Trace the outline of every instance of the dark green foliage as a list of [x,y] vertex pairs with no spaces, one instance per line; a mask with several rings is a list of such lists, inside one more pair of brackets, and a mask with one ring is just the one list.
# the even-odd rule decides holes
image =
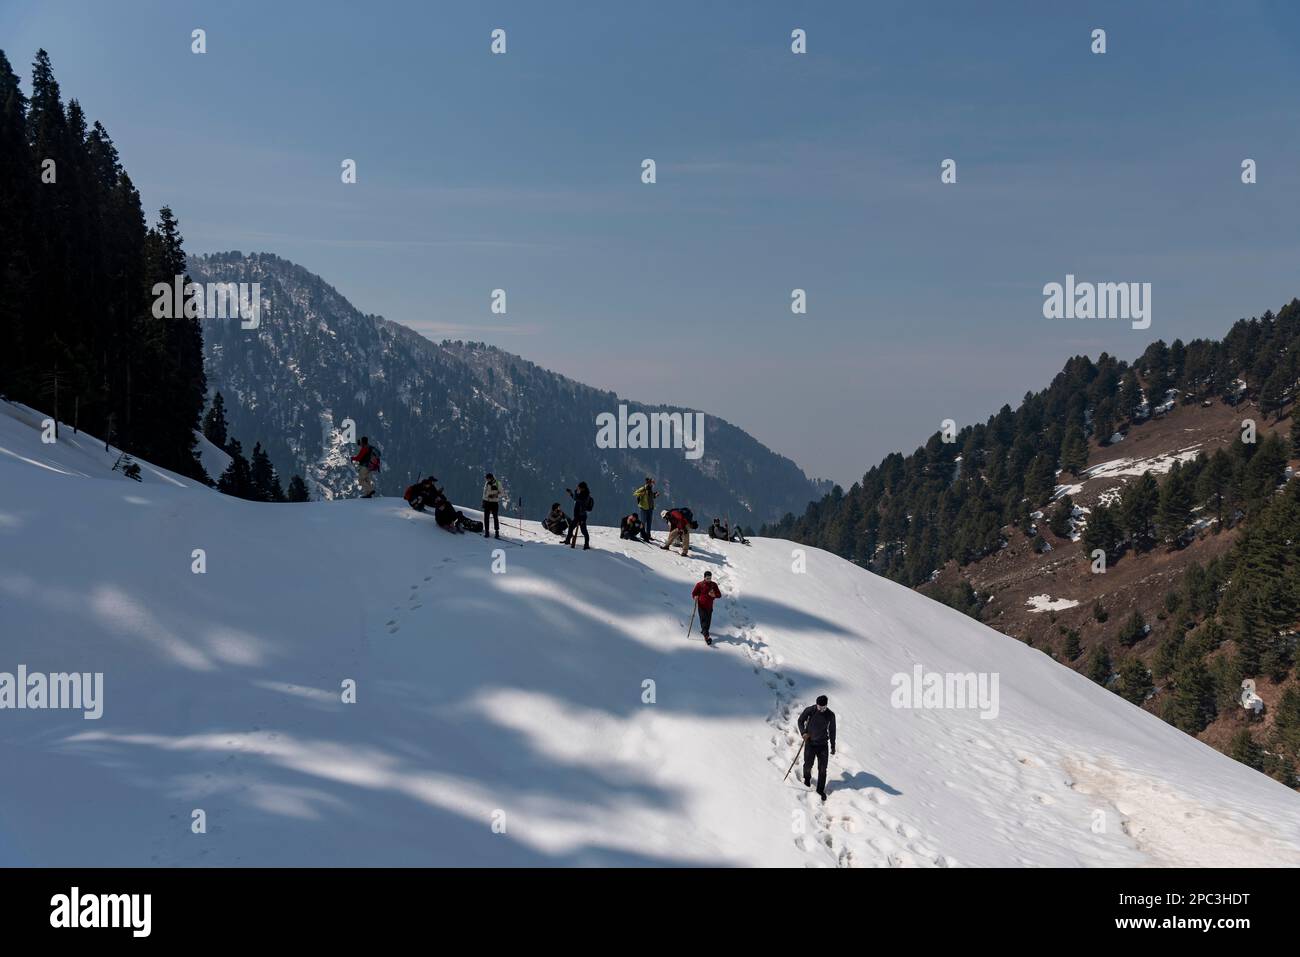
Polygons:
[[1086,668],[1086,674],[1093,681],[1103,686],[1107,686],[1112,674],[1112,662],[1109,653],[1104,646],[1097,645],[1089,657]]
[[1094,604],[1092,614],[1095,620],[1100,623],[1105,623],[1108,619],[1109,615],[1099,598]]
[[1257,770],[1264,770],[1263,750],[1254,740],[1249,730],[1242,729],[1235,733],[1231,740],[1228,753],[1232,758]]
[[1058,501],[1057,505],[1053,508],[1049,522],[1049,527],[1053,534],[1059,538],[1068,538],[1071,528],[1074,503],[1069,495],[1065,495]]
[[138,457],[200,480],[205,477],[195,452],[195,436],[205,392],[201,334],[194,319],[155,317],[153,285],[185,274],[185,253],[175,217],[164,207],[155,228],[147,228],[140,199],[104,127],[89,123],[77,101],[64,102],[47,54],[41,50],[33,65],[30,99],[24,99],[8,61],[0,52],[0,322],[6,342],[0,353],[0,392],[91,430]]
[[295,503],[306,502],[310,500],[309,490],[301,476],[295,474],[291,478],[286,495],[286,501]]
[[219,448],[225,449],[229,438],[225,410],[224,399],[221,393],[217,392],[213,398],[211,405],[203,419],[202,432],[207,439]]
[[1147,632],[1147,625],[1141,614],[1135,611],[1122,627],[1118,636],[1119,642],[1125,647],[1131,647],[1143,639]]
[[1080,633],[1075,629],[1063,629],[1065,639],[1062,651],[1064,657],[1069,661],[1073,661],[1077,659],[1081,652]]
[[1134,655],[1125,659],[1119,669],[1115,691],[1133,704],[1141,705],[1153,691],[1154,687],[1150,671],[1138,656]]
[[245,499],[253,500],[257,499],[249,463],[242,453],[242,448],[238,440],[230,440],[227,450],[231,457],[231,462],[218,481],[217,487],[222,493]]
[[1218,708],[1215,682],[1207,666],[1199,659],[1180,668],[1172,677],[1173,691],[1165,710],[1164,719],[1187,732],[1195,735],[1203,730],[1217,716]]

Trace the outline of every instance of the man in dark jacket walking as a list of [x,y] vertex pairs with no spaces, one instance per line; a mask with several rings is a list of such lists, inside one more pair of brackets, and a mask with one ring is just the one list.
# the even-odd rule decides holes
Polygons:
[[835,754],[836,724],[834,713],[828,709],[828,697],[823,695],[816,698],[816,704],[805,709],[798,718],[798,728],[803,737],[805,753],[803,768],[805,786],[811,786],[811,771],[814,759],[818,762],[817,792],[824,802],[827,797],[825,788],[828,759],[827,746],[830,754]]

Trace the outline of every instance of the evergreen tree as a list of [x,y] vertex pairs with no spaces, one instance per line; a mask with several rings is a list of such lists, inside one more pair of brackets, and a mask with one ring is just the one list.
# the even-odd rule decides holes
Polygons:
[[1187,474],[1180,463],[1175,463],[1160,490],[1156,521],[1156,526],[1162,540],[1170,543],[1177,542],[1192,519],[1194,499],[1194,492]]
[[1064,646],[1062,652],[1067,661],[1073,661],[1077,659],[1081,652],[1080,633],[1075,629],[1066,629]]
[[1083,533],[1083,540],[1089,553],[1099,549],[1105,553],[1107,564],[1111,563],[1118,558],[1122,536],[1119,524],[1115,516],[1116,508],[1098,504],[1093,509]]
[[1112,663],[1110,655],[1104,646],[1098,645],[1093,650],[1087,663],[1087,676],[1096,683],[1104,687],[1108,684],[1112,673]]
[[1179,670],[1173,677],[1174,690],[1166,710],[1166,720],[1188,733],[1197,735],[1217,716],[1216,690],[1213,680],[1204,663],[1196,659]]
[[1136,655],[1129,655],[1120,666],[1116,689],[1117,693],[1132,703],[1140,706],[1150,695],[1154,689],[1150,671]]
[[1052,513],[1049,523],[1049,527],[1053,534],[1060,538],[1068,538],[1071,530],[1071,522],[1073,515],[1074,503],[1069,495],[1065,495],[1059,500]]
[[1061,454],[1061,468],[1072,475],[1077,476],[1086,468],[1088,457],[1088,447],[1086,438],[1081,427],[1077,423],[1071,425],[1065,436]]
[[227,450],[231,458],[231,462],[218,481],[218,490],[225,494],[248,500],[258,500],[249,464],[242,454],[242,449],[239,441],[231,439]]
[[1134,548],[1145,549],[1155,540],[1155,518],[1159,503],[1159,487],[1149,471],[1125,487],[1120,502],[1120,508],[1123,519],[1123,525],[1134,544]]
[[1234,734],[1231,740],[1228,753],[1230,757],[1256,770],[1264,770],[1263,750],[1255,741],[1249,730],[1243,728]]
[[274,500],[274,493],[279,484],[272,465],[260,442],[255,444],[250,465],[250,478],[253,498],[258,501],[269,502]]
[[1145,637],[1148,630],[1146,622],[1140,612],[1135,611],[1121,628],[1118,637],[1119,642],[1126,648],[1131,648]]
[[309,501],[310,497],[308,489],[304,481],[299,475],[296,474],[291,477],[288,488],[286,497],[288,502],[300,503]]
[[217,392],[214,397],[210,407],[203,420],[202,430],[204,435],[212,444],[224,450],[228,440],[228,425],[226,420],[224,399],[221,393]]

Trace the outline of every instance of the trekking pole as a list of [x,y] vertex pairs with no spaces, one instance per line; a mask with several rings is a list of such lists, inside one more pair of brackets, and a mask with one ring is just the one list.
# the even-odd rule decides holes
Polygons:
[[686,637],[689,639],[693,625],[694,618],[698,607],[698,600],[696,600],[693,605],[692,615],[688,627],[688,631]]
[[783,781],[787,780],[804,747],[805,741],[801,739],[799,748],[787,771]]

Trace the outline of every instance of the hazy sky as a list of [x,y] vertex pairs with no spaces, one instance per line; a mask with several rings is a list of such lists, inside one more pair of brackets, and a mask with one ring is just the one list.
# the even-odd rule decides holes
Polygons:
[[[813,473],[848,485],[890,450],[911,451],[948,416],[966,424],[1044,385],[1072,353],[1138,355],[1150,339],[1222,335],[1231,322],[1300,296],[1300,14],[1293,3],[1041,3],[555,2],[33,2],[0,0],[0,43],[26,84],[36,48],[48,49],[64,92],[107,126],[149,209],[172,205],[191,251],[272,251],[317,272],[360,307],[441,337],[485,340],[585,382],[644,401],[686,404],[729,419]],[[1042,286],[1070,273],[1084,280],[1152,282],[1153,324],[1145,333],[1118,322],[1043,319]],[[808,290],[808,316],[790,314],[793,288]],[[507,289],[508,315],[490,314],[489,293]],[[790,31],[807,30],[808,54],[791,54]],[[490,31],[507,30],[507,54],[490,54]],[[1245,157],[1258,162],[1258,185],[1240,184]],[[957,160],[957,184],[940,184],[940,162]],[[657,160],[658,183],[641,184],[641,160]],[[339,181],[344,158],[358,161],[358,184]],[[192,29],[207,30],[207,54],[190,53]],[[1107,30],[1107,53],[1090,53],[1091,30]]]

